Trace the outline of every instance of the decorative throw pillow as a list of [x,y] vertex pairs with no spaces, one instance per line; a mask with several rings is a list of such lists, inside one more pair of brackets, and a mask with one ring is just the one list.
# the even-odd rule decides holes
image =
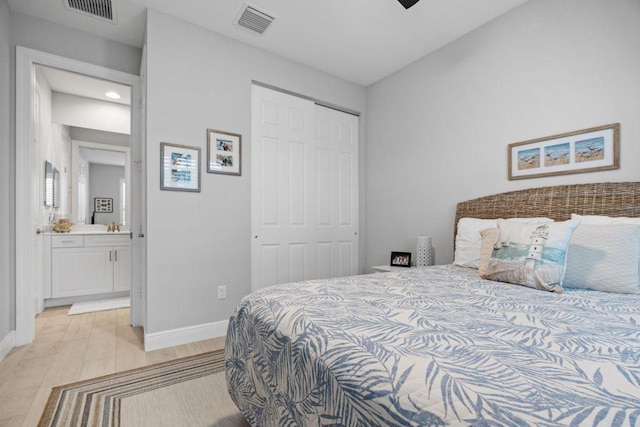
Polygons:
[[640,226],[629,224],[595,225],[581,223],[574,232],[569,247],[564,285],[566,287],[589,289],[607,292],[626,293],[640,293],[639,273],[640,265]]
[[[479,265],[482,240],[480,230],[497,227],[497,219],[482,219],[466,217],[459,219],[455,241],[454,265],[478,269]],[[520,223],[549,223],[554,221],[552,219],[543,217],[534,217],[530,218],[510,218],[506,221]]]
[[493,243],[493,249],[487,258],[488,251],[484,252],[484,257],[480,260],[481,278],[526,286],[531,288],[555,292],[563,292],[562,284],[565,270],[567,249],[573,232],[580,222],[575,220],[542,224],[520,224],[498,219],[499,236],[496,242],[494,233],[484,233],[488,244]]
[[472,268],[478,268],[480,252],[480,248],[482,240],[480,233],[482,229],[497,227],[497,223],[495,219],[461,218],[458,223],[455,240],[454,265]]
[[487,262],[480,262],[479,264],[478,273],[480,277],[484,277],[487,273],[488,266],[488,261],[491,257],[494,249],[498,243],[500,239],[500,231],[497,227],[495,228],[485,229],[480,232],[482,238],[480,256],[480,260],[486,260]]

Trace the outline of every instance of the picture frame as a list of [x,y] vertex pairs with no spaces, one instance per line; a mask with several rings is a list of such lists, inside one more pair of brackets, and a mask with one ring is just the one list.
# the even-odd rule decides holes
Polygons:
[[223,174],[241,176],[241,148],[242,138],[241,134],[231,133],[213,129],[207,129],[207,173]]
[[113,213],[113,198],[106,198],[94,197],[94,213]]
[[51,162],[45,160],[44,175],[44,207],[54,207],[54,168]]
[[174,191],[201,192],[200,154],[200,148],[163,142],[162,141],[160,153],[160,189]]
[[390,258],[390,266],[395,267],[411,267],[411,252],[400,252],[392,251]]
[[580,173],[615,169],[619,169],[619,143],[620,123],[615,123],[566,133],[514,143],[508,145],[509,180],[513,180]]
[[53,207],[55,208],[59,208],[60,206],[60,171],[55,166],[53,169]]
[[58,208],[60,200],[60,171],[49,161],[45,159],[44,182],[44,207]]

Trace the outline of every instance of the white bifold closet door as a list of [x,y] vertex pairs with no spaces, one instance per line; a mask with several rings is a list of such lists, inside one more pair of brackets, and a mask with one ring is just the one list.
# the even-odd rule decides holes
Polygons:
[[251,142],[252,164],[252,290],[275,284],[358,274],[358,116],[317,105],[312,101],[259,86],[252,85],[252,138]]

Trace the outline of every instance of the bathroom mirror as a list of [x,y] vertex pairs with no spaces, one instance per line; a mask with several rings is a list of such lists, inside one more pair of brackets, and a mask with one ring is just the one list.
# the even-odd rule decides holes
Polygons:
[[[80,224],[109,224],[113,222],[125,226],[129,224],[129,167],[129,147],[78,141],[72,141],[72,212],[75,223]],[[95,200],[111,200],[112,208],[107,210],[96,208]]]

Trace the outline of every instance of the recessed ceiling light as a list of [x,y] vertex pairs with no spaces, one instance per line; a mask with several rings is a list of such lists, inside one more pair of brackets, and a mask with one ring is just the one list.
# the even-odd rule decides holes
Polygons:
[[114,91],[110,91],[105,93],[106,96],[112,99],[120,99],[121,96],[116,92]]

